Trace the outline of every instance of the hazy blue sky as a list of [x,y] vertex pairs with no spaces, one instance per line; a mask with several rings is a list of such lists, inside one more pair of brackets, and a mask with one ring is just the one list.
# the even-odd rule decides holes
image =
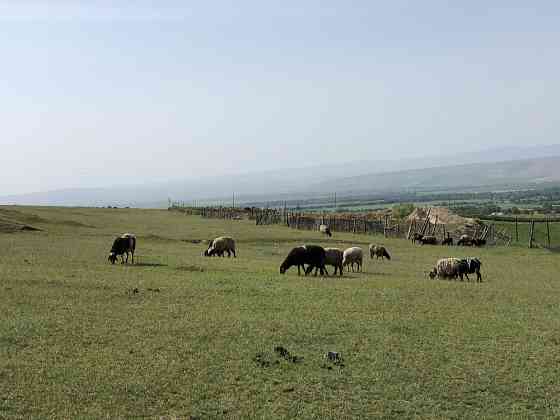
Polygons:
[[163,179],[291,167],[356,160],[422,156],[435,153],[469,151],[503,145],[558,143],[560,83],[560,1],[478,1],[262,1],[0,1],[0,102],[1,122],[0,195],[57,188],[103,186]]

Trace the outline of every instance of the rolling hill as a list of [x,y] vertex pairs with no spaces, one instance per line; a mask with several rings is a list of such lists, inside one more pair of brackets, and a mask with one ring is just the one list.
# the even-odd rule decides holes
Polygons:
[[68,189],[0,197],[0,204],[53,205],[74,206],[105,206],[110,205],[140,207],[166,207],[169,198],[192,203],[217,202],[230,205],[234,192],[237,203],[256,201],[302,199],[334,193],[368,193],[467,189],[471,190],[481,188],[485,190],[532,187],[541,183],[560,182],[560,145],[523,148],[503,148],[474,153],[465,153],[448,156],[434,156],[421,159],[407,159],[392,161],[361,161],[294,169],[170,181],[157,184],[107,187],[92,189]]

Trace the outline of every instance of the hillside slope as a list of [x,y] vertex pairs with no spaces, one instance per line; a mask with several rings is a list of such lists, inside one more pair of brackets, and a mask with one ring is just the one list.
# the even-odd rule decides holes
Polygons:
[[549,182],[560,182],[560,157],[543,158],[501,162],[472,164],[383,173],[371,173],[366,175],[346,177],[319,183],[313,186],[312,191],[376,192],[406,190],[425,190],[453,188],[482,187],[521,186]]

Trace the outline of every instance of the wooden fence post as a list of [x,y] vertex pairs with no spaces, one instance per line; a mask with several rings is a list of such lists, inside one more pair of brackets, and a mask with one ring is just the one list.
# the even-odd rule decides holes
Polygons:
[[518,219],[516,216],[515,221],[515,234],[516,242],[519,242],[518,231]]
[[533,247],[534,233],[534,228],[535,222],[533,219],[531,222],[530,233],[529,244],[529,248],[531,248]]
[[550,235],[549,222],[547,219],[546,223],[547,231],[547,240],[548,248],[552,247],[551,246],[550,241]]

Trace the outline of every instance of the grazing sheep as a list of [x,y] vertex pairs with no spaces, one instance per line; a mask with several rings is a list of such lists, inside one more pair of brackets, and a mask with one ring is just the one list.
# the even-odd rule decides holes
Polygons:
[[113,265],[117,261],[117,256],[121,255],[121,263],[125,264],[124,255],[126,252],[126,263],[128,263],[129,253],[131,253],[132,257],[132,262],[134,265],[134,255],[136,244],[136,235],[129,233],[125,233],[119,237],[114,240],[108,259]]
[[437,245],[437,238],[434,236],[424,236],[420,239],[420,243],[423,245],[427,244],[432,245]]
[[469,258],[461,260],[463,264],[464,264],[466,268],[466,272],[464,273],[469,281],[470,281],[467,274],[472,274],[476,273],[477,275],[477,282],[482,282],[482,277],[480,271],[480,270],[482,264],[478,258]]
[[457,246],[468,246],[472,245],[473,239],[468,235],[464,234],[463,236],[462,234],[457,242]]
[[471,243],[473,247],[474,246],[479,247],[486,245],[486,240],[484,239],[472,239]]
[[345,250],[343,254],[343,266],[346,266],[350,265],[352,269],[352,272],[354,272],[354,264],[357,264],[357,271],[361,271],[363,259],[363,250],[359,247],[352,247]]
[[216,255],[224,257],[227,251],[229,258],[233,252],[233,257],[236,257],[235,242],[234,238],[228,237],[218,237],[213,240],[209,245],[208,249],[204,253],[205,256],[211,256]]
[[[280,266],[280,273],[284,274],[291,266],[298,266],[298,275],[300,275],[300,268],[304,268],[304,274],[307,275],[311,272],[313,268],[319,268],[321,275],[328,274],[325,268],[326,256],[325,249],[319,246],[313,245],[304,245],[293,248]],[[308,264],[307,270],[304,264]],[[315,275],[318,274],[316,270]]]
[[464,262],[457,258],[443,258],[438,260],[435,267],[429,274],[430,278],[435,278],[436,276],[441,279],[455,279],[459,276],[462,281],[463,279],[463,275],[466,274],[467,267],[465,266]]
[[411,241],[413,244],[417,242],[421,242],[423,235],[419,233],[413,233],[411,239]]
[[445,238],[442,242],[441,245],[446,245],[450,246],[453,245],[453,238],[449,236],[450,237]]
[[332,234],[328,225],[322,224],[319,227],[319,231],[324,234],[325,234],[330,237],[332,236]]
[[372,260],[374,256],[376,256],[378,260],[381,256],[382,260],[386,257],[389,261],[391,258],[385,247],[381,246],[377,246],[373,244],[369,244],[370,257]]
[[462,282],[464,275],[467,279],[467,281],[470,281],[468,274],[477,274],[477,282],[482,282],[482,278],[480,270],[482,264],[478,258],[468,258],[464,259],[452,258],[444,258],[439,260],[433,270],[429,272],[429,277],[432,279],[437,276],[438,278],[455,279],[459,277]]
[[325,265],[330,265],[335,268],[334,275],[339,271],[339,275],[342,276],[343,268],[343,253],[340,249],[336,248],[325,248],[325,252],[326,256]]

